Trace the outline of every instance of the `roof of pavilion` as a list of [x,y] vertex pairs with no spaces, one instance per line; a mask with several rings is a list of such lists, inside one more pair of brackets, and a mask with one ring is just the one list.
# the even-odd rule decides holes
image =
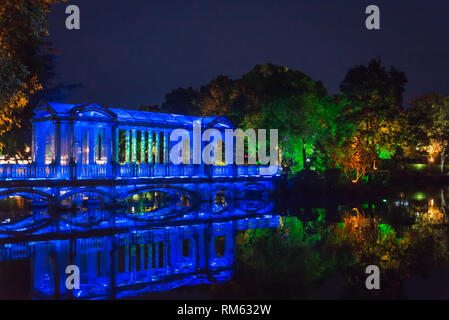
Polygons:
[[114,120],[121,124],[132,125],[158,125],[174,127],[180,127],[193,126],[195,122],[200,122],[203,127],[233,128],[231,122],[226,118],[221,116],[205,117],[198,117],[175,114],[143,111],[128,109],[106,107],[95,103],[87,104],[67,104],[47,102],[39,103],[35,110],[34,119],[59,118],[69,117],[81,120],[87,120],[91,119],[100,122],[102,117],[106,120]]

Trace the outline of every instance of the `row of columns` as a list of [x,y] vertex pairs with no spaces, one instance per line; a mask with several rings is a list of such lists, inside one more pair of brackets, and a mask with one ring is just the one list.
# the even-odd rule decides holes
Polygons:
[[[75,129],[78,131],[76,135],[69,138],[73,141],[69,149],[70,159],[78,164],[87,164],[91,165],[96,164],[110,164],[114,162],[112,150],[113,150],[112,137],[113,132],[107,127],[88,126]],[[72,136],[74,129],[68,130]]]
[[[120,128],[115,125],[109,126],[99,126],[91,123],[81,124],[57,119],[50,122],[36,123],[33,127],[32,152],[34,162],[40,165],[44,164],[67,165],[71,162],[79,164],[118,164],[120,151],[119,139],[121,130],[125,131],[125,155],[124,164],[150,164],[169,163],[169,132],[165,130],[139,130],[131,128]],[[137,154],[138,146],[137,134],[140,133],[140,160]]]
[[[89,165],[127,164],[169,164],[169,152],[171,144],[169,138],[170,129],[144,129],[129,127],[120,127],[115,124],[107,123],[76,122],[58,119],[51,121],[39,123],[33,127],[33,141],[32,150],[34,162],[39,165],[48,164],[53,164],[57,166],[66,166],[70,164]],[[202,141],[199,150],[203,150],[205,142]],[[124,138],[124,145],[120,143],[120,137]],[[191,153],[189,161],[193,161]]]
[[[169,139],[167,131],[142,130],[130,129],[125,129],[125,155],[124,164],[137,164],[137,133],[140,132],[140,159],[139,163],[142,164],[146,163],[149,164],[168,163],[169,155]],[[116,140],[116,145],[119,146],[119,132],[118,130]],[[117,158],[118,160],[119,147],[116,147]],[[148,151],[148,160],[146,156],[146,151]]]

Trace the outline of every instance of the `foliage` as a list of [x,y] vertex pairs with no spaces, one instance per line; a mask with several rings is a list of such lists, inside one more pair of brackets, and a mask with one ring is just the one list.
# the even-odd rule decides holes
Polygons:
[[329,135],[336,135],[335,119],[341,110],[339,103],[334,103],[333,99],[326,96],[326,90],[321,82],[314,80],[301,72],[268,63],[263,65],[257,65],[239,79],[232,80],[225,76],[219,76],[206,85],[201,86],[200,91],[189,88],[185,89],[180,88],[168,94],[162,108],[164,110],[202,116],[223,115],[229,117],[237,127],[250,128],[279,129],[280,151],[283,157],[284,163],[289,163],[293,172],[297,172],[309,166],[307,159],[321,169],[325,166],[325,155],[316,145],[317,140],[327,131]]
[[196,104],[199,97],[199,93],[191,87],[186,89],[180,88],[173,90],[165,96],[165,101],[162,105],[161,109],[165,112],[173,113],[177,114],[198,115],[200,112]]
[[344,151],[342,154],[349,152],[348,159],[339,159],[338,163],[343,167],[346,173],[353,172],[355,182],[365,175],[368,170],[377,170],[377,164],[383,159],[391,159],[397,154],[402,154],[401,150],[407,145],[408,128],[406,118],[402,106],[404,87],[407,81],[404,73],[398,71],[392,68],[388,71],[382,66],[380,60],[376,59],[370,61],[367,66],[361,65],[350,69],[340,86],[342,94],[350,102],[345,109],[341,118],[352,124],[352,138],[348,139],[342,147]]
[[[3,0],[0,4],[0,147],[4,152],[6,146],[15,138],[10,133],[19,129],[22,125],[26,126],[25,115],[30,115],[30,110],[25,110],[33,96],[39,91],[43,89],[43,85],[49,76],[47,67],[48,55],[40,53],[40,49],[45,45],[44,38],[47,34],[47,14],[51,3],[58,2],[54,0]],[[20,140],[15,140],[17,147],[21,145]],[[12,149],[9,144],[6,152]]]
[[308,169],[322,171],[333,168],[341,168],[354,181],[360,181],[366,173],[377,169],[383,160],[402,159],[405,151],[411,143],[407,133],[410,129],[402,105],[404,87],[407,81],[404,74],[394,69],[386,70],[378,59],[373,59],[366,66],[362,65],[350,69],[341,85],[342,96],[328,96],[325,88],[320,81],[314,80],[300,71],[291,70],[285,67],[271,64],[257,65],[239,79],[233,80],[225,76],[219,76],[197,90],[191,88],[185,89],[180,88],[167,95],[163,108],[173,111],[179,108],[190,114],[207,116],[214,115],[225,115],[239,127],[250,128],[278,129],[279,143],[283,166],[293,173]]
[[428,155],[431,162],[433,162],[438,156],[440,159],[441,173],[444,169],[444,163],[448,155],[449,139],[449,96],[444,96],[437,93],[430,93],[411,100],[412,107],[409,111],[411,125],[416,128],[415,131],[415,135],[417,138],[417,148],[425,151]]
[[[447,228],[449,220],[444,212],[444,196],[442,192],[441,206],[433,202],[421,203],[420,207],[410,206],[401,208],[407,211],[399,223],[391,216],[399,212],[394,211],[397,207],[375,205],[383,213],[377,212],[374,217],[366,214],[364,210],[374,210],[374,206],[364,204],[363,209],[342,210],[338,223],[331,223],[324,219],[330,214],[320,210],[315,211],[320,214],[310,221],[293,217],[281,217],[279,227],[275,229],[259,229],[243,231],[238,238],[237,280],[239,293],[246,284],[258,289],[253,292],[244,292],[244,294],[257,294],[274,292],[284,298],[313,297],[315,291],[324,281],[328,283],[337,274],[342,275],[345,282],[343,295],[373,297],[381,295],[402,294],[401,283],[411,275],[437,267],[447,267],[449,263],[449,253]],[[365,268],[369,265],[377,265],[382,270],[381,283],[382,290],[368,292],[363,285],[366,279]]]
[[351,179],[353,183],[357,183],[360,179],[364,177],[367,172],[371,167],[372,164],[375,160],[374,154],[367,147],[360,138],[354,137],[353,144],[346,142],[342,147],[341,152],[338,156],[336,160],[338,165],[342,167],[346,176]]
[[[239,275],[245,277],[245,282],[252,281],[257,282],[258,291],[270,291],[270,288],[282,286],[282,292],[276,290],[277,294],[286,297],[297,296],[299,292],[304,295],[306,290],[311,289],[320,280],[330,275],[334,272],[338,259],[332,252],[321,252],[313,249],[309,236],[313,234],[304,223],[296,218],[283,217],[278,230],[247,230],[239,239],[238,251]],[[251,278],[256,274],[256,278]]]

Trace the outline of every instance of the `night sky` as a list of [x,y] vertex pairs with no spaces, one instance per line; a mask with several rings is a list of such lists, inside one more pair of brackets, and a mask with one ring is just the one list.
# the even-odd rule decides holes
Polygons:
[[[406,72],[408,79],[406,98],[431,91],[449,94],[449,0],[397,0],[377,1],[343,0],[298,0],[294,1],[272,0],[259,0],[255,1],[235,0],[218,1],[212,0],[167,0],[163,1],[141,0],[73,0],[54,6],[49,20],[50,40],[61,53],[56,64],[57,80],[69,84],[83,84],[82,88],[74,90],[66,103],[96,102],[111,106],[130,106],[161,104],[166,93],[178,87],[198,87],[220,74],[236,79],[250,70],[254,65],[270,62],[303,71],[315,79],[322,81],[331,93],[337,93],[339,84],[350,67],[367,62],[373,57],[380,57],[384,64]],[[371,4],[379,5],[381,12],[381,31],[368,31],[365,27],[365,8]],[[81,12],[81,30],[67,30],[65,26],[65,8],[70,4],[78,5]]]

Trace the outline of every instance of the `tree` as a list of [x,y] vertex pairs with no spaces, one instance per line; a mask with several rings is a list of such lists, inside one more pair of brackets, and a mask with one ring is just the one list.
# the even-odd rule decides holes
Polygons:
[[233,105],[239,92],[235,82],[226,76],[219,76],[206,85],[200,87],[199,98],[197,102],[202,116],[209,116],[226,115],[230,116],[233,110]]
[[316,144],[319,134],[327,129],[335,131],[335,116],[341,113],[339,109],[332,113],[331,109],[335,106],[330,99],[326,100],[327,90],[320,81],[316,81],[302,72],[269,63],[262,65],[257,65],[239,79],[233,80],[223,75],[215,78],[208,84],[201,86],[199,91],[192,88],[174,90],[166,96],[162,109],[191,115],[212,116],[222,115],[228,117],[237,127],[250,128],[278,129],[281,147],[280,151],[286,163],[291,163],[294,172],[304,169],[308,163],[312,166],[312,159],[317,164],[324,161]]
[[438,157],[440,158],[440,168],[441,172],[444,172],[444,164],[448,155],[449,141],[449,96],[444,96],[437,93],[430,93],[411,100],[412,107],[409,111],[411,124],[416,127],[418,133],[415,133],[420,139],[417,146],[418,148],[426,151],[429,156],[431,163]]
[[3,0],[0,4],[0,149],[4,151],[7,145],[9,152],[15,144],[17,152],[23,151],[25,146],[17,140],[13,142],[12,134],[20,133],[19,128],[32,116],[30,110],[25,110],[34,95],[43,88],[43,84],[48,73],[48,55],[43,54],[41,50],[45,46],[44,38],[47,34],[47,14],[51,3],[58,2],[55,0]]
[[310,93],[314,96],[321,98],[327,96],[327,90],[321,82],[313,80],[312,78],[300,71],[287,68],[287,67],[267,63],[263,65],[257,65],[247,73],[242,76],[237,82],[240,91],[240,95],[237,99],[237,105],[235,108],[235,116],[244,121],[246,117],[259,114],[261,113],[265,105],[277,101],[301,96],[305,97],[306,93]]
[[329,111],[325,106],[330,106],[325,103],[327,91],[320,81],[316,81],[300,71],[292,70],[282,66],[277,66],[269,63],[264,65],[257,65],[237,82],[242,97],[238,98],[239,106],[235,108],[234,118],[240,119],[240,125],[245,128],[255,128],[278,129],[280,152],[284,164],[294,173],[316,166],[322,167],[319,149],[317,147],[317,141],[321,128],[325,127],[326,117],[325,113]]
[[161,112],[161,110],[158,105],[142,105],[138,107],[140,111],[155,112]]
[[170,93],[166,94],[164,103],[162,105],[161,110],[165,112],[177,114],[183,114],[195,116],[201,113],[198,107],[197,102],[199,98],[199,92],[191,87],[187,88],[188,89],[180,88],[171,91]]
[[372,164],[375,160],[374,155],[370,150],[367,150],[367,145],[355,135],[352,140],[345,141],[341,148],[340,147],[341,152],[336,156],[336,162],[343,170],[346,176],[351,179],[354,184],[360,181],[370,169]]
[[340,86],[342,94],[350,102],[343,112],[343,118],[352,123],[354,128],[353,137],[349,143],[351,146],[357,145],[357,151],[370,153],[362,157],[366,159],[372,159],[372,169],[376,171],[379,160],[391,159],[406,144],[407,121],[402,107],[403,95],[407,81],[404,73],[392,68],[388,71],[381,65],[381,61],[377,59],[372,59],[367,66],[361,65],[350,69]]
[[289,97],[278,98],[263,105],[261,112],[245,117],[244,127],[279,129],[278,133],[282,159],[290,168],[293,174],[305,169],[312,169],[322,171],[330,167],[334,167],[332,157],[335,151],[335,146],[340,145],[346,131],[343,127],[345,123],[338,120],[341,112],[347,103],[344,99],[337,97],[320,97],[318,92],[313,91],[314,85],[312,80],[310,89],[300,95],[293,95]]

